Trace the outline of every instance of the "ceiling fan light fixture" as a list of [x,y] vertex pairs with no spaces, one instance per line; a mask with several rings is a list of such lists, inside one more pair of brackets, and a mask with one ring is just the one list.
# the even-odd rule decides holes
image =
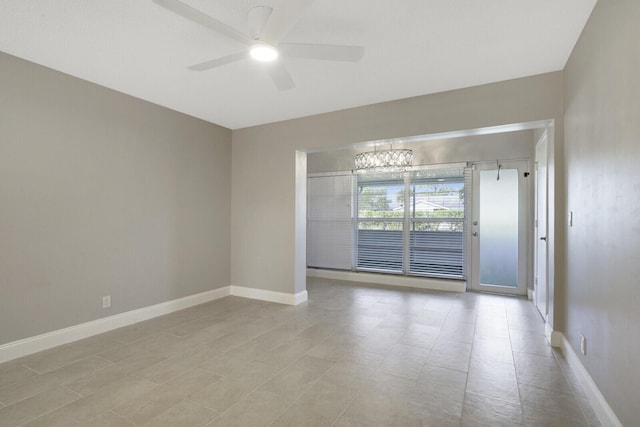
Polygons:
[[279,54],[276,48],[267,44],[261,43],[255,45],[251,47],[250,52],[251,57],[257,61],[266,62],[272,62],[278,58]]

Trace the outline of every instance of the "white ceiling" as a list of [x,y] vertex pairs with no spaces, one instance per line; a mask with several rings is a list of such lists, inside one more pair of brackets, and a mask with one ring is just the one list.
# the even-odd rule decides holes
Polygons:
[[[386,101],[499,81],[563,69],[570,53],[597,0],[343,0],[316,0],[283,41],[289,42],[362,45],[366,50],[361,63],[341,63],[289,58],[282,59],[296,83],[296,89],[279,92],[260,65],[248,59],[216,69],[202,72],[187,70],[187,66],[239,51],[242,45],[170,12],[149,0],[0,0],[0,50],[5,52],[124,93],[233,129]],[[248,10],[255,5],[270,5],[276,9],[282,0],[182,0],[187,4],[245,32]]]

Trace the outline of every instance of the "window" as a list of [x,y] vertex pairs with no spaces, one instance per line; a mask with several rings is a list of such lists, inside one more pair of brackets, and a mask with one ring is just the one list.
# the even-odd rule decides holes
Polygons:
[[464,176],[456,177],[423,179],[415,178],[410,185],[410,212],[409,273],[423,275],[462,277],[464,264],[464,241],[463,236],[465,215],[464,204]]
[[403,263],[404,246],[403,241],[405,212],[403,205],[405,187],[404,178],[383,177],[361,175],[358,179],[357,191],[357,229],[356,233],[357,243],[357,268],[363,270],[370,270],[402,273],[404,268]]
[[308,234],[308,263],[310,267],[330,268],[448,278],[464,278],[465,272],[464,248],[465,212],[465,170],[463,164],[443,167],[431,167],[404,173],[389,173],[309,177]]

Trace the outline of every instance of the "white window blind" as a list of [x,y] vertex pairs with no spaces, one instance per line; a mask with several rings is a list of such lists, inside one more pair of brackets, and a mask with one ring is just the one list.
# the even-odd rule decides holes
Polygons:
[[404,173],[352,174],[348,172],[337,174],[308,177],[308,214],[307,265],[310,267],[381,272],[419,276],[458,278],[466,277],[465,263],[466,255],[465,231],[467,218],[465,206],[469,206],[465,190],[469,188],[464,164],[420,168]]
[[444,170],[432,177],[412,176],[410,184],[410,221],[411,227],[409,237],[409,273],[420,275],[458,277],[464,276],[464,259],[465,191],[464,174],[463,170]]
[[352,176],[349,172],[342,175],[318,176],[309,176],[308,181],[307,257],[307,265],[311,267],[335,269],[352,270],[352,243],[353,239],[352,212],[351,202],[352,198]]
[[357,270],[361,270],[435,277],[463,278],[465,274],[465,243],[464,239],[465,219],[465,185],[463,165],[452,167],[444,164],[443,166],[416,170],[409,173],[365,174],[357,175],[357,208],[355,256]]
[[367,174],[358,176],[357,191],[357,217],[356,238],[357,242],[356,269],[363,270],[402,273],[404,269],[404,245],[405,211],[404,204],[405,184],[403,174],[392,175],[388,174],[373,175]]

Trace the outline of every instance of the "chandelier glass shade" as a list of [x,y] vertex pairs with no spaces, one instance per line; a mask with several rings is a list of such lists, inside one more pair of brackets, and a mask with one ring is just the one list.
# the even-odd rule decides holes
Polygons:
[[355,169],[359,172],[364,172],[371,171],[375,172],[380,171],[403,171],[412,166],[413,156],[412,150],[408,149],[391,149],[389,150],[373,151],[360,153],[355,156]]

